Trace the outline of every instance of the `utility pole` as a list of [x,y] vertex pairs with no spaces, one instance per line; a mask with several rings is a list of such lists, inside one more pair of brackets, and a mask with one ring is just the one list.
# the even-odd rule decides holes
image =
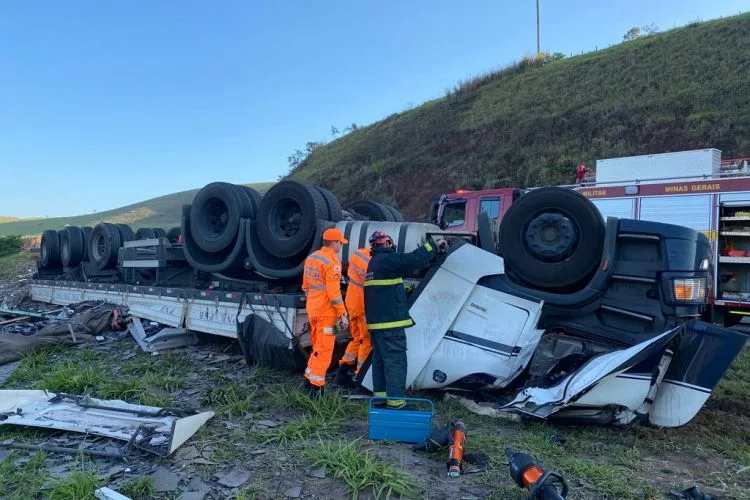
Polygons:
[[536,0],[536,16],[537,38],[537,56],[539,56],[540,52],[540,21],[539,4],[539,0]]

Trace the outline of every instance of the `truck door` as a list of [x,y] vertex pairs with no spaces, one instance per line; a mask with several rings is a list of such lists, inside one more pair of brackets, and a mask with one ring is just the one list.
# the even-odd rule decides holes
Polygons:
[[[498,230],[502,204],[502,196],[495,195],[491,196],[485,196],[480,198],[479,203],[479,212],[486,212],[489,218],[493,231],[495,234]],[[473,231],[477,231],[477,221],[473,220]]]
[[467,231],[467,221],[466,217],[467,213],[467,200],[462,198],[448,201],[441,207],[440,222],[441,229],[451,231]]

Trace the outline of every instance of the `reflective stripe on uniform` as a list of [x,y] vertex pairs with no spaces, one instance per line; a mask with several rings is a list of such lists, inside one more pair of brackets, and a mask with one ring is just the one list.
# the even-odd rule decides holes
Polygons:
[[332,327],[324,327],[323,330],[323,332],[329,334],[333,334],[334,332],[334,328]]
[[354,361],[356,360],[356,356],[353,354],[347,352],[343,355],[342,359],[349,361]]
[[327,258],[321,255],[313,254],[312,254],[308,257],[322,262],[325,264],[330,265],[331,261]]
[[325,382],[325,377],[318,376],[313,374],[309,368],[306,368],[305,373],[306,376],[311,380],[317,381],[320,382]]
[[423,246],[429,251],[432,251],[433,249],[432,245],[428,242]]
[[363,288],[364,286],[363,284],[352,280],[350,280],[349,284],[352,285],[357,286],[355,287]]
[[330,300],[331,303],[335,305],[342,303],[343,303],[343,300],[340,296],[339,298],[333,299]]
[[356,255],[366,262],[366,263],[369,262],[370,258],[358,250],[354,250],[354,255]]
[[372,330],[389,329],[411,326],[414,324],[412,319],[402,320],[389,322],[369,324],[367,324],[368,329]]
[[365,281],[365,286],[387,286],[399,284],[403,284],[403,278],[395,278],[393,279],[385,279],[371,280]]
[[324,285],[309,285],[309,289],[316,290],[326,290],[326,286]]

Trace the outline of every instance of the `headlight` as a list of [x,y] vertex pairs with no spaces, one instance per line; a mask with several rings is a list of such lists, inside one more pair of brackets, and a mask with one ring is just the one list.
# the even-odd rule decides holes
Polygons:
[[706,299],[707,285],[707,278],[697,277],[692,278],[672,278],[671,284],[672,299],[678,303],[705,303]]

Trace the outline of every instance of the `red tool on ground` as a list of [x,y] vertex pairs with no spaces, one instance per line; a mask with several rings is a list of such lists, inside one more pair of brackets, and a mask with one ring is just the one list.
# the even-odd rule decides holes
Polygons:
[[550,471],[546,471],[536,462],[532,456],[526,453],[518,452],[513,452],[509,447],[505,452],[509,460],[510,470],[510,474],[513,480],[521,487],[530,491],[527,500],[560,500],[566,498],[568,491],[568,486],[564,478],[559,474]]
[[463,466],[464,444],[466,439],[467,431],[466,425],[461,421],[457,421],[451,425],[451,444],[449,451],[447,463],[448,473],[448,477],[459,477],[463,470]]

